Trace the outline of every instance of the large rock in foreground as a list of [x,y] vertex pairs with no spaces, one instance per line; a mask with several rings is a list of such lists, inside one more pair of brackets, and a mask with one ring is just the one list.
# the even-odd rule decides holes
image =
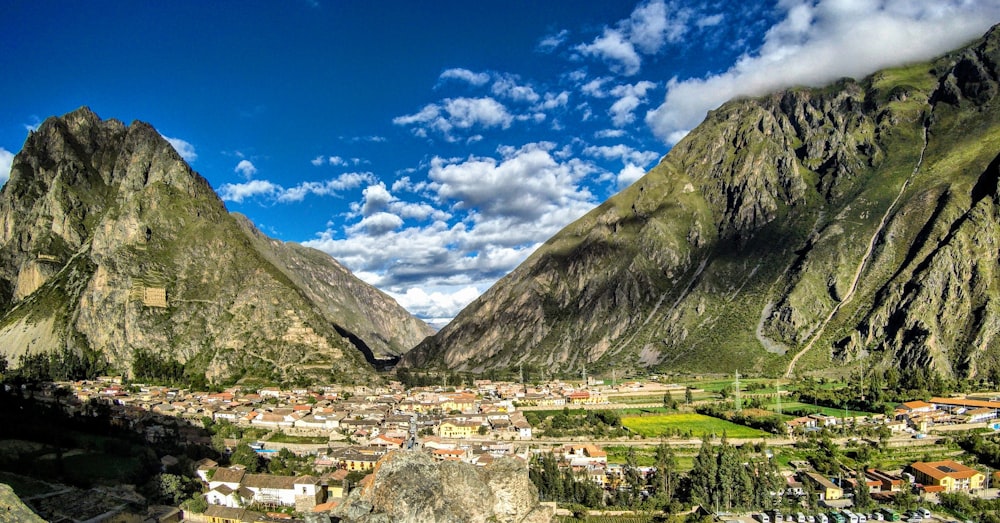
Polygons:
[[539,505],[537,489],[530,481],[525,464],[513,458],[504,458],[484,467],[456,462],[435,462],[429,455],[418,452],[395,452],[382,459],[377,466],[371,483],[352,492],[348,498],[333,514],[348,523],[472,523],[481,522],[538,523],[551,521],[553,514],[552,508]]

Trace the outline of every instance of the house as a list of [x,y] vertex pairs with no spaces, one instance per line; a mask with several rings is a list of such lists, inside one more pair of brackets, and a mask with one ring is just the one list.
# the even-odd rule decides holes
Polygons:
[[398,439],[389,437],[383,434],[381,434],[368,441],[368,446],[373,447],[379,447],[387,450],[390,449],[398,449],[402,448],[404,441],[403,439]]
[[977,423],[989,421],[997,418],[997,411],[995,408],[981,407],[965,411],[966,423]]
[[250,502],[278,506],[294,506],[300,511],[310,509],[319,502],[322,492],[317,479],[311,476],[302,476],[298,477],[263,474],[247,474],[243,467],[217,468],[209,483],[209,491],[206,496],[208,504],[229,507],[241,507]]
[[870,489],[870,492],[901,492],[906,482],[900,477],[878,469],[866,469],[865,474],[869,481],[869,486],[872,487],[872,481],[877,482],[877,486]]
[[916,462],[910,465],[909,469],[914,476],[917,482],[925,486],[939,487],[931,490],[939,490],[945,492],[967,492],[982,488],[985,480],[985,475],[979,471],[961,464],[952,460],[944,460],[932,462]]
[[234,489],[224,484],[221,484],[211,488],[206,495],[206,499],[209,505],[236,508],[244,506],[254,497],[254,493],[245,487],[239,487]]
[[374,469],[377,462],[381,456],[379,455],[363,453],[353,449],[350,449],[339,457],[344,468],[349,471],[369,471]]
[[607,453],[599,447],[595,445],[590,444],[588,445],[568,445],[557,450],[562,454],[562,459],[574,467],[580,467],[594,465],[607,465]]
[[837,425],[838,421],[836,417],[819,413],[815,413],[807,416],[812,419],[816,420],[816,426],[823,427],[831,427]]
[[432,457],[437,461],[469,461],[471,455],[468,449],[436,449],[431,452]]
[[804,472],[802,477],[803,481],[808,481],[813,484],[820,500],[833,500],[842,499],[844,495],[843,489],[835,484],[827,478],[815,472]]
[[218,468],[218,463],[208,458],[203,458],[194,464],[195,466],[197,476],[204,482],[208,484],[210,471]]
[[338,470],[328,475],[324,476],[328,486],[328,499],[342,499],[345,495],[345,482],[349,472],[345,469],[338,469]]
[[523,416],[517,417],[512,417],[511,419],[518,434],[518,438],[522,440],[528,440],[532,439],[532,427],[528,421]]
[[794,432],[797,430],[810,430],[816,428],[817,424],[817,420],[808,416],[802,416],[785,422],[786,427],[790,432]]
[[237,465],[226,468],[217,468],[209,481],[209,488],[213,488],[223,484],[233,490],[238,489],[246,472],[245,467]]
[[933,404],[918,400],[916,401],[905,402],[896,407],[894,411],[898,419],[920,413],[927,413],[935,410],[935,406]]
[[236,508],[214,505],[210,505],[206,510],[204,515],[208,523],[253,523],[264,519],[264,515],[241,508]]
[[477,422],[463,421],[445,420],[438,426],[438,434],[444,438],[470,438],[478,429],[482,424]]

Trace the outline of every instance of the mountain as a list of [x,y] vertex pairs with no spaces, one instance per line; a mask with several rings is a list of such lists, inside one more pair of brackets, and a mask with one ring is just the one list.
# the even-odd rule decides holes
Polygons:
[[150,124],[103,120],[85,107],[63,116],[50,118],[29,135],[21,152],[14,158],[9,179],[0,194],[0,349],[14,367],[23,355],[66,351],[93,362],[106,360],[115,371],[130,373],[137,356],[162,365],[183,364],[184,374],[221,382],[252,378],[268,381],[350,381],[368,378],[377,360],[397,357],[433,331],[410,315],[389,297],[357,279],[328,255],[308,248],[267,238],[242,216],[229,214],[206,180],[193,171]]
[[978,377],[1000,372],[1000,316],[998,176],[1000,161],[1000,28],[995,27],[980,40],[934,61],[883,70],[860,81],[846,78],[824,88],[794,88],[757,98],[732,100],[711,113],[642,178],[550,239],[520,266],[464,310],[448,326],[403,357],[403,366],[436,366],[476,372],[522,366],[548,372],[604,372],[644,367],[660,371],[745,372],[788,376],[812,370],[928,368],[944,376]]

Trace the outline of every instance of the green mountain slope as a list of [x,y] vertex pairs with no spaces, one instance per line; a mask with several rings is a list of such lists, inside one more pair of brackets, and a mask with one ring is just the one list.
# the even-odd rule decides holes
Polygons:
[[663,370],[759,372],[776,376],[817,369],[922,365],[947,375],[977,376],[1000,368],[997,262],[1000,225],[996,174],[1000,156],[1000,68],[1000,30],[995,27],[982,40],[932,62],[885,70],[860,81],[845,79],[823,89],[791,89],[760,98],[733,100],[713,112],[644,177],[555,236],[442,330],[405,356],[403,364],[479,371],[525,364],[556,371],[603,371],[644,366]]
[[59,118],[50,118],[31,134],[14,160],[10,179],[0,192],[0,345],[15,367],[22,355],[68,349],[91,358],[106,358],[116,370],[129,373],[137,350],[182,363],[188,375],[204,375],[215,381],[232,381],[243,378],[276,381],[345,381],[363,379],[374,371],[368,359],[397,355],[432,331],[385,295],[360,282],[329,257],[314,250],[266,239],[243,218],[230,215],[206,181],[192,170],[151,126],[138,121],[128,126],[114,120],[102,121],[86,107]]

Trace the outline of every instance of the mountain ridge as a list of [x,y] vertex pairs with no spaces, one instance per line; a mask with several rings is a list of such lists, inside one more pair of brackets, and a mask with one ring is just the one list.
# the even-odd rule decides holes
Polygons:
[[355,340],[363,340],[370,360],[397,356],[432,331],[384,294],[362,283],[326,254],[264,237],[248,220],[230,214],[205,179],[192,170],[150,124],[137,121],[127,126],[116,120],[103,121],[85,106],[62,117],[49,118],[30,135],[13,161],[10,178],[0,193],[0,340],[6,356],[16,364],[22,355],[68,350],[107,360],[116,370],[130,374],[137,350],[183,364],[186,375],[207,377],[210,381],[229,382],[246,378],[283,382],[363,380],[374,371]]
[[[600,372],[644,367],[663,371],[726,372],[740,371],[779,375],[824,369],[877,368],[918,363],[947,376],[980,377],[998,368],[996,270],[985,263],[972,267],[967,261],[997,258],[990,248],[997,231],[995,161],[1000,145],[997,101],[1000,30],[995,26],[982,39],[934,61],[886,69],[859,81],[846,78],[822,88],[793,88],[760,97],[733,100],[713,111],[648,174],[556,235],[439,332],[403,357],[406,367],[438,366],[475,372],[526,365],[558,372]],[[954,273],[980,278],[975,286],[961,285]],[[960,330],[947,325],[963,318],[980,318]],[[929,295],[955,292],[947,303]],[[936,237],[944,242],[935,250],[927,243]]]

